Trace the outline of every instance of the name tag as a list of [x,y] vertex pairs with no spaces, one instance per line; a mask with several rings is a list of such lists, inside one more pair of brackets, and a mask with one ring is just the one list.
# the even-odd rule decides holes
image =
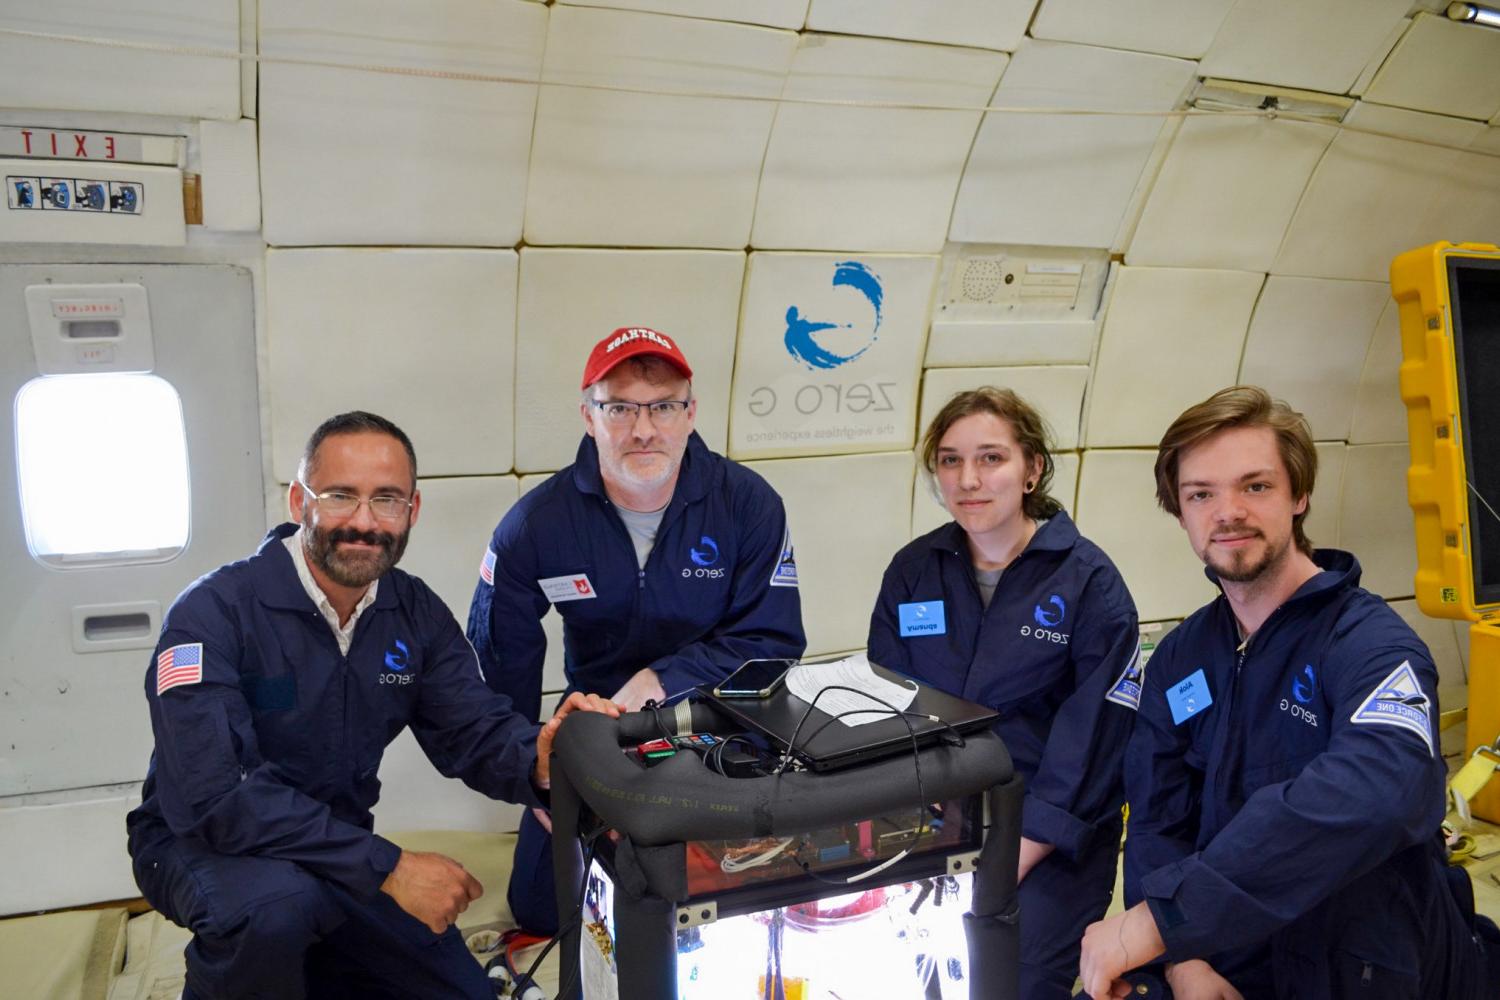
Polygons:
[[1175,724],[1180,724],[1213,704],[1213,700],[1202,668],[1168,688],[1166,694]]
[[941,635],[946,633],[944,604],[941,600],[931,602],[907,603],[898,605],[898,616],[900,635],[904,637],[927,635]]
[[567,601],[597,598],[596,593],[586,574],[574,574],[576,575],[537,579],[537,584],[549,601],[555,604]]

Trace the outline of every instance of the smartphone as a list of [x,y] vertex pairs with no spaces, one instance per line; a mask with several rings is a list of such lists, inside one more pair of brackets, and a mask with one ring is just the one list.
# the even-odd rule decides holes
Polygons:
[[797,661],[777,658],[773,659],[754,659],[746,661],[714,688],[714,695],[725,698],[766,698],[784,682],[786,673]]

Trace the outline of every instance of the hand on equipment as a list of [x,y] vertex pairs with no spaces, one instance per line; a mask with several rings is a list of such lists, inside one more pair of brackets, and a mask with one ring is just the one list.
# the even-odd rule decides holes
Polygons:
[[1244,1000],[1243,995],[1216,971],[1208,962],[1201,960],[1191,960],[1172,964],[1167,967],[1166,978],[1175,1000]]
[[585,695],[579,692],[572,692],[559,706],[554,716],[543,725],[537,737],[537,757],[535,769],[535,784],[542,789],[550,788],[550,755],[553,741],[563,718],[575,711],[599,712],[617,719],[621,713],[621,706],[594,694]]
[[648,700],[665,701],[667,694],[656,672],[648,667],[638,671],[628,679],[614,695],[612,700],[617,703],[626,711],[636,711],[641,709]]
[[471,902],[483,895],[483,887],[460,863],[441,854],[403,850],[396,865],[380,887],[406,912],[417,918],[436,934],[444,933]]

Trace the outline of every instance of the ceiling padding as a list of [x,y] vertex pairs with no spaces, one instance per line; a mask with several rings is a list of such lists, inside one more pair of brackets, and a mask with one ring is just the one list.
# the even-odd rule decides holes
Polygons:
[[1023,37],[1038,0],[923,0],[919,3],[908,0],[811,0],[806,27],[811,30],[981,47],[1009,51],[1014,50]]
[[1332,94],[1347,94],[1369,62],[1379,57],[1386,40],[1411,6],[1410,0],[1239,0],[1222,23],[1214,41],[1201,60],[1201,75],[1314,90]]
[[[528,156],[537,93],[534,83],[539,74],[548,21],[546,8],[517,0],[437,0],[421,5],[385,5],[376,19],[362,0],[262,0],[259,8],[261,50],[270,60],[262,67],[259,98],[264,235],[271,245],[451,245],[512,247],[520,239]],[[388,67],[420,74],[464,73],[516,79],[517,83],[380,72],[361,67]],[[325,60],[338,66],[301,65],[277,59]]]
[[1423,12],[1417,16],[1375,76],[1364,96],[1365,100],[1427,112],[1486,121],[1500,114],[1500,30],[1488,30]]
[[[762,168],[751,243],[758,248],[937,252],[943,248],[956,189],[982,115],[1008,58],[1000,52],[893,41],[810,34],[800,37]],[[971,108],[976,110],[926,110],[909,107],[860,107],[817,105],[798,101],[862,101]]]
[[603,7],[753,24],[796,30],[803,26],[810,0],[557,0],[572,6]]
[[1256,272],[1125,267],[1120,270],[1106,316],[1096,360],[1083,437],[1088,447],[1154,446],[1170,422],[1183,410],[1221,388],[1235,383],[1250,317],[1265,275]]
[[[1441,239],[1463,238],[1437,224],[1432,211],[1448,186],[1458,186],[1466,160],[1462,148],[1475,140],[1484,127],[1477,123],[1359,102],[1347,114],[1345,124],[1321,160],[1294,215],[1272,269],[1280,274],[1378,281],[1387,281],[1390,262],[1400,252]],[[1467,188],[1470,212],[1483,208],[1483,199],[1473,199],[1473,188]]]
[[1126,262],[1133,265],[1233,268],[1264,271],[1270,268],[1313,171],[1336,132],[1335,126],[1239,116],[1204,114],[1184,121],[1164,161],[1127,250]]
[[1045,0],[1038,9],[1029,33],[1035,38],[1072,42],[1193,59],[1201,57],[1208,49],[1235,0]]
[[527,243],[645,247],[743,248],[749,240],[760,170],[777,104],[798,39],[797,33],[730,23],[606,9],[553,6],[531,150],[525,233]]

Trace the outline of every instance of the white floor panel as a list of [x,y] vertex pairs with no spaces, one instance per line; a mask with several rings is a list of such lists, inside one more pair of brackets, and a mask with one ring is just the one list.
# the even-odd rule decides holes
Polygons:
[[[937,497],[929,477],[918,466],[913,484],[911,537],[916,538],[952,520],[952,516]],[[1076,452],[1053,452],[1054,472],[1048,491],[1071,515],[1075,507],[1080,455]]]
[[[775,110],[773,101],[734,98],[776,98],[781,92],[798,36],[788,31],[636,12],[555,6],[552,13],[531,152],[530,182],[525,229],[528,244],[744,248],[749,238],[760,171]],[[701,97],[588,89],[592,85],[672,92],[728,94],[732,97]]]
[[1348,439],[1366,355],[1378,320],[1390,295],[1388,284],[1274,276],[1268,277],[1252,317],[1237,381],[1261,386],[1305,415],[1316,439]]
[[753,24],[796,30],[803,26],[810,0],[559,0],[567,5],[611,8]]
[[1227,16],[1201,64],[1201,75],[1229,79],[1251,81],[1339,94],[1346,93],[1383,44],[1391,28],[1408,12],[1411,0],[1239,0]]
[[[1112,245],[1165,120],[1148,115],[1012,113],[992,112],[981,125],[957,198],[949,237],[952,241],[1011,243],[1107,248]],[[1178,107],[1196,67],[1190,61],[1065,43],[1030,40],[1017,50],[996,91],[994,107],[1134,112],[1168,111]]]
[[1412,513],[1407,501],[1406,474],[1409,462],[1408,447],[1404,444],[1354,445],[1348,448],[1341,500],[1340,547],[1352,552],[1359,560],[1363,569],[1362,586],[1389,599],[1408,597],[1414,593],[1416,554]]
[[[188,118],[236,119],[241,115],[241,70],[236,60],[0,35],[0,99],[6,107],[84,110],[182,116]],[[129,43],[237,52],[240,47],[240,16],[238,0],[71,0],[60,3],[7,3],[0,10],[0,28],[39,33],[104,38]]]
[[347,409],[367,409],[395,421],[413,439],[421,475],[494,474],[510,470],[512,463],[517,254],[511,250],[313,249],[271,251],[267,254],[266,285],[273,471],[279,479],[292,476],[308,435],[324,418]]
[[530,248],[522,249],[516,359],[516,467],[524,472],[557,470],[573,461],[584,426],[579,410],[581,375],[590,350],[603,337],[621,326],[646,325],[675,339],[694,371],[694,394],[699,400],[695,427],[710,447],[722,452],[726,443],[732,369],[746,256],[743,252],[641,250],[629,251]]
[[1399,369],[1402,359],[1398,309],[1392,299],[1384,303],[1364,364],[1356,396],[1350,442],[1356,444],[1391,442],[1406,442],[1408,438],[1406,410],[1400,396]]
[[749,463],[781,496],[786,504],[798,571],[803,621],[808,639],[807,656],[865,647],[870,619],[885,568],[896,551],[909,540],[913,462],[909,452],[765,461]]
[[936,256],[838,255],[758,252],[751,255],[747,274],[741,330],[736,352],[730,426],[730,455],[736,459],[881,451],[912,448],[927,318],[939,261]]
[[981,47],[1012,51],[1021,41],[1038,0],[928,0],[920,4],[905,0],[811,0],[806,26],[811,30]]
[[1200,116],[1188,119],[1178,131],[1149,196],[1125,257],[1128,264],[1197,267],[1218,267],[1264,272],[1270,268],[1313,170],[1337,131],[1332,126],[1260,119]]
[[1363,97],[1373,102],[1439,114],[1486,121],[1500,113],[1500,74],[1494,71],[1500,64],[1500,30],[1479,30],[1479,26],[1452,21],[1441,14],[1419,13],[1372,81]]
[[[981,117],[980,111],[927,111],[901,108],[837,107],[789,103],[779,106],[763,166],[751,243],[758,248],[937,252],[943,247],[956,189]],[[785,93],[787,99],[868,101],[982,107],[988,102],[1007,60],[1003,54],[989,51],[827,35],[803,35],[793,59]]]
[[1118,567],[1130,591],[1142,621],[1183,618],[1213,598],[1219,591],[1205,578],[1203,565],[1193,552],[1177,520],[1156,507],[1153,468],[1156,450],[1135,450],[1092,450],[1085,452],[1079,477],[1076,516],[1080,531],[1102,549]]
[[519,482],[513,475],[476,477],[421,479],[422,509],[400,568],[421,577],[449,607],[461,627],[466,627],[470,604],[479,578],[479,567],[495,525],[516,500]]
[[[12,859],[6,879],[0,881],[0,915],[19,914],[88,904],[109,900],[131,899],[139,895],[126,849],[125,815],[141,803],[138,786],[128,790],[99,790],[100,798],[44,805],[8,806],[0,809],[0,853]],[[106,744],[100,752],[110,752]]]
[[918,442],[938,410],[956,393],[985,386],[1010,389],[1040,413],[1051,433],[1051,448],[1058,451],[1070,451],[1078,447],[1083,398],[1090,370],[1084,366],[1035,366],[1030,367],[946,369],[928,369],[924,375],[921,407],[917,428]]
[[1034,38],[1072,42],[1193,59],[1202,56],[1208,49],[1235,0],[1044,0],[1034,18],[1029,33]]
[[1390,261],[1400,252],[1451,236],[1434,225],[1430,215],[1440,191],[1459,182],[1462,152],[1427,144],[1434,141],[1464,146],[1474,141],[1484,127],[1477,123],[1428,115],[1361,102],[1349,111],[1346,124],[1426,141],[1418,142],[1344,130],[1334,139],[1313,175],[1271,270],[1278,274],[1380,281],[1387,281]]
[[[520,236],[537,88],[531,84],[399,75],[362,70],[268,63],[262,69],[260,90],[261,162],[266,241],[274,245],[342,244],[514,246]],[[549,18],[545,7],[519,0],[440,0],[420,5],[382,4],[375,10],[359,0],[323,0],[315,5],[286,0],[263,0],[260,6],[261,51],[268,56],[537,80]]]
[[1185,409],[1235,381],[1250,317],[1264,278],[1262,274],[1238,271],[1124,267],[1120,271],[1106,317],[1089,396],[1084,435],[1088,447],[1155,445],[1166,428]]

